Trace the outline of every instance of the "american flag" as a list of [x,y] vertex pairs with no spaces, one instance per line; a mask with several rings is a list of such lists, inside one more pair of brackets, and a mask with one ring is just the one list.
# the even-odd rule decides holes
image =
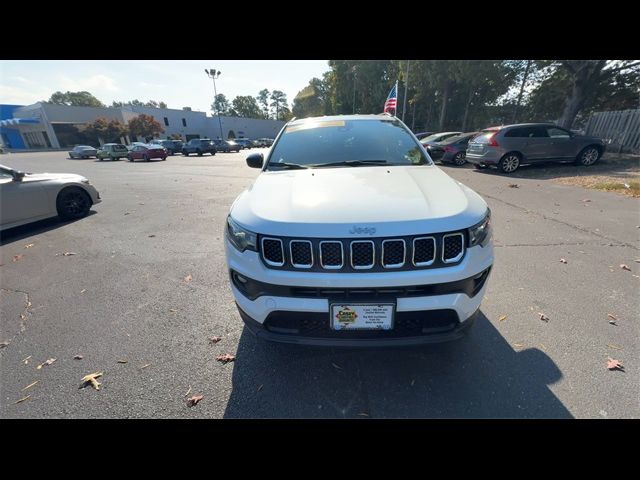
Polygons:
[[384,110],[383,110],[385,113],[391,110],[396,111],[397,101],[397,81],[396,83],[392,88],[389,94],[384,106]]

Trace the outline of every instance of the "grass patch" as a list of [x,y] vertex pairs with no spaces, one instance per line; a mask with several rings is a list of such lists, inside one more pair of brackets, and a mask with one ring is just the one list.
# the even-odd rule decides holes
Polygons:
[[590,187],[595,189],[607,191],[620,191],[631,195],[635,197],[640,197],[640,181],[629,181],[627,182],[602,182],[594,184]]

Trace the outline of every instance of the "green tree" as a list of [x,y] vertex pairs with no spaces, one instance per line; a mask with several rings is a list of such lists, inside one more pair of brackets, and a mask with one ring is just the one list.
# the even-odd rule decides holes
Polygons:
[[74,92],[68,91],[65,93],[58,91],[51,95],[48,103],[63,105],[74,106],[105,107],[105,105],[90,93],[86,91]]
[[141,114],[129,120],[128,128],[131,135],[144,138],[147,140],[157,136],[164,132],[164,129],[159,122],[156,121],[152,115]]
[[213,112],[218,115],[228,115],[230,107],[228,100],[224,94],[217,94],[214,100],[214,102],[211,106]]
[[298,118],[310,117],[323,115],[325,111],[325,105],[320,91],[317,85],[320,80],[315,78],[310,81],[310,83],[299,92],[294,99],[292,108],[293,114]]
[[287,100],[286,95],[284,92],[277,90],[272,90],[270,98],[272,101],[270,104],[275,113],[274,119],[280,120],[282,115],[280,113],[283,107],[286,108],[287,106]]
[[254,118],[258,119],[263,117],[262,113],[259,106],[254,97],[250,96],[236,96],[232,102],[232,109],[237,116],[248,118]]
[[92,122],[84,126],[81,130],[82,133],[93,140],[97,140],[102,139],[103,143],[120,142],[120,138],[127,135],[127,129],[124,124],[114,119],[110,120],[104,117],[100,117]]
[[261,90],[256,98],[257,101],[262,110],[265,119],[270,119],[269,110],[269,101],[270,93],[268,89]]

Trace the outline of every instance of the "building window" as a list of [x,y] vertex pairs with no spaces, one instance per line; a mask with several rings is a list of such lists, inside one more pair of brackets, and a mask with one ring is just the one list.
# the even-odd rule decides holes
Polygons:
[[182,118],[182,124],[185,128],[187,126],[186,119],[184,118]]
[[164,117],[164,122],[165,126],[169,126],[169,122],[167,117]]

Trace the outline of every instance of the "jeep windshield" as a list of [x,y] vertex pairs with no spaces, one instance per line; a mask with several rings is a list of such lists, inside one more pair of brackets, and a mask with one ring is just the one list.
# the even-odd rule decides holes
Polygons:
[[309,168],[408,165],[432,165],[431,160],[406,128],[397,119],[384,118],[380,119],[355,119],[345,120],[321,119],[288,125],[274,146],[266,170],[277,170],[291,168],[293,164]]

